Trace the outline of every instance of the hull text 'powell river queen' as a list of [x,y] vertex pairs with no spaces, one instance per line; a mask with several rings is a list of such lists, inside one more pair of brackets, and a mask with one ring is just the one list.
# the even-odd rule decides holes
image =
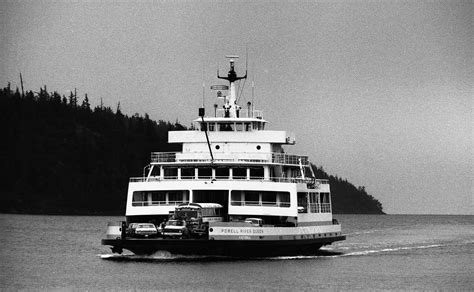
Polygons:
[[238,77],[234,69],[235,56],[227,56],[230,60],[230,69],[227,76],[217,76],[230,84],[213,86],[223,104],[221,109],[214,108],[214,116],[206,116],[203,108],[199,109],[199,118],[194,121],[197,127],[193,130],[169,132],[169,142],[182,144],[182,152],[170,153],[152,153],[150,162],[143,177],[130,178],[126,208],[126,221],[117,224],[109,223],[106,239],[101,244],[111,246],[113,252],[120,253],[125,249],[137,254],[151,254],[161,250],[175,254],[256,256],[302,255],[316,253],[320,247],[346,238],[341,232],[341,226],[332,216],[329,181],[315,178],[307,156],[292,155],[284,152],[283,145],[292,145],[296,140],[286,131],[270,131],[265,129],[266,124],[261,111],[253,109],[251,103],[247,103],[247,108],[240,107],[236,102],[236,82],[248,76]]

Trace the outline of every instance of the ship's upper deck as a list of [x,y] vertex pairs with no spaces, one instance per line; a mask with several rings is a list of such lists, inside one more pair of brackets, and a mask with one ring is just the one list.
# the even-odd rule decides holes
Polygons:
[[[293,135],[284,131],[260,131],[256,132],[234,131],[230,132],[226,131],[209,131],[208,136],[212,143],[230,143],[234,142],[259,143],[286,144],[295,144],[295,139]],[[169,143],[206,143],[206,137],[202,131],[170,131],[168,134]]]
[[[213,117],[205,116],[194,120],[195,130],[185,131],[170,131],[168,143],[206,143],[208,139],[213,143],[236,143],[240,142],[253,143],[291,144],[295,144],[295,138],[292,133],[285,131],[273,131],[265,130],[265,127],[268,122],[263,119],[263,112],[259,110],[250,110],[238,111],[236,117],[226,117],[225,110],[216,110]],[[207,132],[208,138],[204,133]]]

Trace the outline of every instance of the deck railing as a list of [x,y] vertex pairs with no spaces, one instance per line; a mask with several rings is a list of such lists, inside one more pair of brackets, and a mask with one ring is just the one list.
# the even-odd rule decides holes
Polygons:
[[[304,156],[282,153],[266,153],[257,152],[253,153],[233,153],[230,158],[229,155],[219,157],[220,153],[215,153],[215,159],[211,162],[220,163],[234,163],[271,164],[298,165],[309,166],[308,156]],[[211,163],[209,152],[184,153],[174,152],[151,152],[151,163]],[[181,153],[187,156],[191,154],[194,156],[200,158],[182,157],[177,158]],[[243,155],[249,155],[249,158],[242,158]],[[252,158],[252,155],[258,155],[259,158]]]
[[152,152],[151,155],[151,162],[176,162],[176,156],[177,152]]
[[[239,112],[239,117],[242,118],[254,118],[263,119],[263,111],[261,110],[250,110],[242,108]],[[225,110],[223,109],[217,109],[216,112],[216,117],[225,117]]]
[[135,183],[140,182],[154,182],[175,180],[184,181],[194,181],[199,180],[204,181],[208,180],[219,181],[232,181],[237,180],[239,181],[246,180],[250,182],[260,181],[263,182],[269,182],[292,183],[303,183],[317,185],[329,184],[329,181],[325,179],[316,179],[316,180],[305,178],[306,179],[298,178],[276,177],[270,177],[269,179],[265,179],[260,177],[247,179],[246,177],[240,176],[231,178],[225,177],[215,177],[215,178],[207,176],[194,178],[195,177],[183,177],[179,178],[176,176],[166,176],[162,178],[158,176],[154,176],[150,177],[133,177],[129,179],[129,182]]
[[132,202],[132,206],[176,206],[180,204],[187,203],[187,201],[150,201],[146,200],[144,201],[134,201]]
[[238,201],[232,200],[231,203],[232,206],[251,206],[270,207],[290,207],[290,202],[286,202],[264,201]]
[[303,166],[309,165],[308,157],[306,156],[293,155],[284,153],[272,153],[272,163],[278,164],[295,165],[305,165]]

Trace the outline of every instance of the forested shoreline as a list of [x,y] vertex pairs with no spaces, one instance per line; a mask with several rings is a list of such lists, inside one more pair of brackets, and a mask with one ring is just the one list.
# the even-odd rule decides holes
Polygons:
[[[0,90],[0,122],[3,135],[0,152],[2,183],[0,197],[0,212],[7,213],[83,215],[124,215],[128,181],[129,176],[142,176],[144,166],[150,162],[150,152],[180,151],[180,145],[168,144],[168,131],[187,129],[177,122],[152,121],[147,114],[129,116],[122,114],[119,103],[115,110],[102,104],[91,109],[89,98],[86,94],[81,100],[72,92],[67,96],[54,92],[48,92],[46,86],[38,92],[28,91],[21,94],[19,89],[13,90],[8,86]],[[383,214],[381,203],[365,191],[364,187],[356,187],[348,181],[328,174],[321,168],[313,165],[317,177],[329,179],[333,196],[333,213],[346,213]]]

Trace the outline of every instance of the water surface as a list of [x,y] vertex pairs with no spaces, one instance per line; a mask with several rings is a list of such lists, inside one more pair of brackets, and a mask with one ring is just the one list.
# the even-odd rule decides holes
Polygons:
[[383,289],[474,290],[473,274],[474,236],[474,216],[376,215],[339,215],[335,216],[343,225],[343,230],[348,240],[324,247],[323,254],[312,256],[263,258],[255,259],[215,257],[181,256],[160,253],[147,257],[141,257],[130,254],[112,255],[108,247],[100,246],[100,240],[105,234],[107,221],[120,221],[122,217],[43,216],[0,214],[0,222],[3,232],[0,242],[0,290],[34,289],[47,290],[51,289],[128,290],[172,289],[176,290],[269,289],[287,290],[306,289]]

